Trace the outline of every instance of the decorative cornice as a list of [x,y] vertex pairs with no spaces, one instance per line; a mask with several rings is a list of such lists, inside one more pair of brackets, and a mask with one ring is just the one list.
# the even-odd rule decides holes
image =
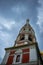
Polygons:
[[32,44],[28,44],[19,46],[15,46],[7,48],[5,48],[5,50],[9,50],[16,49],[28,46],[36,44],[34,43]]

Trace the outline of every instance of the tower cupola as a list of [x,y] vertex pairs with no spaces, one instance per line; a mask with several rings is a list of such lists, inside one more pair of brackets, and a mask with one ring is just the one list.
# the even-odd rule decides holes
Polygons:
[[[28,20],[27,18],[26,23],[21,29],[17,37],[16,42],[16,46],[27,44],[29,44],[35,42],[36,42],[36,40],[35,33],[33,29],[29,23],[29,18]],[[18,43],[18,44],[17,45],[17,43]]]

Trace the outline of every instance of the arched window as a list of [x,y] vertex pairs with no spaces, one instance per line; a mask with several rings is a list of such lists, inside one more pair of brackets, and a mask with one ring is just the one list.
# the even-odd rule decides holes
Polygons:
[[17,55],[16,60],[16,62],[20,62],[20,55]]
[[24,40],[25,38],[24,34],[23,33],[20,37],[20,40]]
[[32,37],[33,36],[29,35],[28,40],[31,41],[32,41]]
[[23,50],[19,49],[15,52],[13,63],[14,64],[16,64],[21,63],[22,57],[22,51]]

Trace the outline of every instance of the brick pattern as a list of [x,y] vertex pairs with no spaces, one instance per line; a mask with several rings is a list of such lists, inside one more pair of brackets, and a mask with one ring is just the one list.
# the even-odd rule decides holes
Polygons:
[[29,53],[25,54],[23,54],[22,59],[22,63],[28,63],[29,61]]
[[22,50],[24,54],[24,52],[29,52],[30,51],[29,48],[24,49]]
[[10,52],[10,55],[14,54],[16,52],[14,50]]
[[8,65],[12,64],[14,56],[9,56],[8,60],[6,64],[7,65]]
[[11,51],[9,55],[9,57],[7,61],[6,65],[8,65],[12,64],[14,56],[13,53],[14,55],[15,51]]
[[[25,48],[27,49],[22,49],[23,54],[22,55],[22,59],[21,63],[28,63],[29,61],[29,50],[30,52],[29,48]],[[7,61],[6,65],[9,65],[13,63],[14,55],[15,51],[13,50],[11,51],[10,52],[9,57]]]
[[[28,63],[29,61],[29,48],[25,49],[23,49],[23,53],[25,53],[25,54],[22,55],[22,63]],[[26,52],[27,52],[28,53],[26,53]]]

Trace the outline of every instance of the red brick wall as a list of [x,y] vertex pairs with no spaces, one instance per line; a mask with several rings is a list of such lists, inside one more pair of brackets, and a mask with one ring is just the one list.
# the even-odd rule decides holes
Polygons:
[[25,49],[21,50],[24,52],[29,52],[29,48],[27,48]]
[[26,52],[28,53],[23,54],[22,57],[22,63],[28,63],[29,61],[29,48],[25,49],[23,49],[23,53]]
[[16,52],[14,50],[10,52],[10,55],[14,54]]
[[[7,62],[6,65],[9,65],[12,64],[13,61],[14,55],[12,55],[13,54],[15,53],[15,51],[11,51],[9,55],[10,55]],[[12,55],[12,56],[11,55]]]
[[29,53],[25,54],[23,54],[22,59],[22,63],[28,63],[29,61]]
[[6,64],[7,65],[8,65],[12,64],[14,56],[9,56],[8,60]]
[[[29,61],[29,50],[30,52],[29,48],[25,48],[27,49],[22,49],[22,54],[23,52],[22,57],[22,63],[28,63]],[[14,55],[15,51],[11,51],[9,55],[10,55],[7,61],[6,65],[8,65],[12,64],[14,56],[13,53]]]

